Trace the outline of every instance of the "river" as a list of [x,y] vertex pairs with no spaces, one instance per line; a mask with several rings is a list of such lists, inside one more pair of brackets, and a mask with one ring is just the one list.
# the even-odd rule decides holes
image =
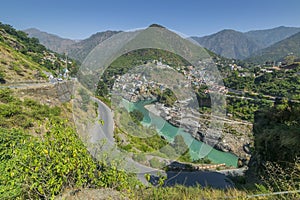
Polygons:
[[172,125],[161,117],[154,114],[148,111],[144,106],[152,103],[154,101],[141,101],[134,103],[128,101],[123,98],[123,104],[129,112],[136,109],[142,112],[144,116],[142,123],[145,126],[152,126],[156,127],[156,129],[159,135],[164,137],[167,141],[172,142],[177,134],[183,136],[185,143],[189,146],[191,158],[195,160],[202,158],[206,156],[214,163],[220,164],[224,163],[229,166],[237,167],[238,157],[230,153],[217,150],[210,146],[204,143],[193,138],[190,133],[185,132],[183,129],[176,127]]

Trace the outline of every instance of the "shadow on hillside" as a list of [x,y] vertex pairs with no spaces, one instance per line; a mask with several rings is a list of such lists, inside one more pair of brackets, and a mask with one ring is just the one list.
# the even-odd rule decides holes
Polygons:
[[[203,187],[209,187],[219,189],[225,189],[234,187],[234,185],[232,181],[223,174],[217,172],[203,171],[168,171],[167,173],[166,171],[167,178],[164,183],[164,187],[165,186],[183,185],[189,187],[189,186],[193,187],[199,185]],[[159,185],[159,176],[153,175],[150,176],[150,180],[149,182],[154,185]]]

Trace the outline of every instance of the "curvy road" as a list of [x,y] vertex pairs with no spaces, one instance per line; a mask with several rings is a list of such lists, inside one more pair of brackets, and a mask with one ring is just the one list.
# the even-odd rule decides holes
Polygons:
[[[91,97],[91,100],[98,104],[98,117],[95,121],[93,125],[88,128],[88,131],[90,135],[90,143],[94,144],[101,143],[101,141],[106,141],[102,143],[101,150],[104,150],[109,153],[109,159],[123,159],[124,162],[122,167],[124,167],[127,172],[131,172],[136,173],[138,177],[142,182],[146,184],[148,183],[144,176],[147,173],[156,176],[159,171],[160,174],[164,174],[164,171],[145,166],[141,164],[136,162],[124,152],[121,152],[117,147],[114,140],[113,135],[114,125],[113,114],[110,108],[105,104],[95,97]],[[96,158],[102,154],[97,155],[99,150],[100,149],[89,149]],[[104,123],[101,122],[102,119]]]
[[[90,99],[98,104],[98,115],[97,120],[84,131],[88,132],[90,135],[89,144],[88,148],[92,154],[97,158],[101,159],[99,156],[103,153],[98,153],[100,150],[97,146],[92,144],[98,144],[102,140],[107,141],[101,146],[101,150],[106,150],[104,151],[109,152],[108,158],[112,160],[116,158],[118,159],[122,158],[124,162],[122,166],[127,172],[131,172],[136,173],[139,180],[145,184],[149,184],[148,183],[144,176],[146,174],[150,174],[151,176],[150,182],[153,184],[157,184],[158,182],[157,178],[159,174],[166,176],[165,185],[183,184],[189,186],[191,186],[199,184],[203,186],[208,186],[216,188],[227,188],[232,187],[235,185],[224,175],[231,172],[225,171],[220,173],[216,172],[206,172],[202,171],[192,172],[183,172],[179,171],[173,172],[165,172],[161,170],[142,165],[136,162],[130,157],[125,153],[120,151],[115,144],[113,135],[114,125],[113,114],[110,108],[98,99],[94,97]],[[16,83],[14,84],[4,85],[0,86],[0,88],[25,88],[33,86],[36,87],[40,87],[51,84],[57,84],[55,83]],[[102,119],[104,123],[101,122]]]
[[[125,161],[125,170],[129,172],[133,172],[137,174],[137,176],[144,184],[148,184],[148,182],[143,175],[147,174],[151,175],[150,183],[157,184],[158,182],[157,178],[159,174],[166,176],[165,185],[183,184],[187,186],[194,186],[198,184],[204,186],[208,186],[218,188],[227,188],[235,186],[223,173],[203,171],[189,172],[167,172],[142,165],[136,162],[116,148],[113,136],[113,130],[114,124],[113,115],[111,109],[97,98],[92,97],[91,99],[98,104],[98,118],[91,129],[89,129],[91,136],[90,143],[96,143],[105,138],[106,142],[102,148],[110,152],[109,155],[110,158],[123,158]],[[103,119],[104,123],[103,125],[99,119]],[[98,152],[92,151],[96,154]]]

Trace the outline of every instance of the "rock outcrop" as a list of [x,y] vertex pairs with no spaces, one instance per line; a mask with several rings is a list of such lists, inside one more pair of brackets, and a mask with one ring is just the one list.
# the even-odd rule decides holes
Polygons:
[[252,139],[252,124],[248,122],[230,120],[226,118],[219,117],[197,113],[188,109],[183,107],[177,108],[173,108],[165,107],[163,104],[157,103],[155,105],[151,105],[145,106],[149,111],[157,115],[159,115],[171,124],[177,127],[183,128],[187,132],[191,134],[194,138],[198,140],[208,144],[216,149],[226,152],[232,153],[238,156],[245,163],[250,159],[251,153],[249,149]]

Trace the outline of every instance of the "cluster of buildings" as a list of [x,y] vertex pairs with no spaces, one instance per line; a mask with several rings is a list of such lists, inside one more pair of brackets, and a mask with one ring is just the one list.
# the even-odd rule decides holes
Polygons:
[[[151,97],[153,91],[158,89],[162,92],[167,86],[161,79],[161,82],[155,81],[151,78],[150,78],[142,72],[140,73],[134,72],[136,73],[128,73],[121,76],[116,76],[113,90],[122,93],[122,97],[130,101],[135,102],[139,100],[142,100],[148,97]],[[197,69],[193,66],[181,66],[174,69],[167,65],[164,65],[159,62],[158,61],[155,67],[160,68],[166,68],[171,69],[178,72],[178,73],[182,74],[185,79],[185,85],[178,85],[178,87],[186,88],[191,86],[194,90],[198,90],[202,85],[207,85],[208,89],[204,93],[219,93],[224,94],[228,92],[228,89],[224,85],[220,85],[213,83],[214,79],[208,80],[204,79],[209,79],[205,69],[201,70]],[[172,77],[166,77],[166,78],[172,79]]]
[[124,98],[132,102],[135,102],[142,99],[140,99],[141,97],[148,98],[146,97],[151,98],[151,91],[155,90],[156,89],[164,90],[165,88],[164,84],[155,82],[153,81],[148,81],[146,77],[144,75],[132,73],[128,73],[124,75],[116,77],[113,89],[114,92],[119,92],[123,98]]
[[[54,54],[56,53],[50,52],[44,52],[44,55],[43,60],[48,61],[50,61],[54,66],[58,61],[60,66],[61,65],[60,63],[66,67],[62,68],[59,68],[58,66],[58,76],[57,81],[62,81],[63,78],[66,79],[69,77],[69,72],[70,72],[67,67],[68,64],[72,65],[72,61],[68,61],[67,56],[64,60],[64,58],[59,58]],[[47,74],[48,77],[51,82],[55,79],[53,75],[51,74]]]

